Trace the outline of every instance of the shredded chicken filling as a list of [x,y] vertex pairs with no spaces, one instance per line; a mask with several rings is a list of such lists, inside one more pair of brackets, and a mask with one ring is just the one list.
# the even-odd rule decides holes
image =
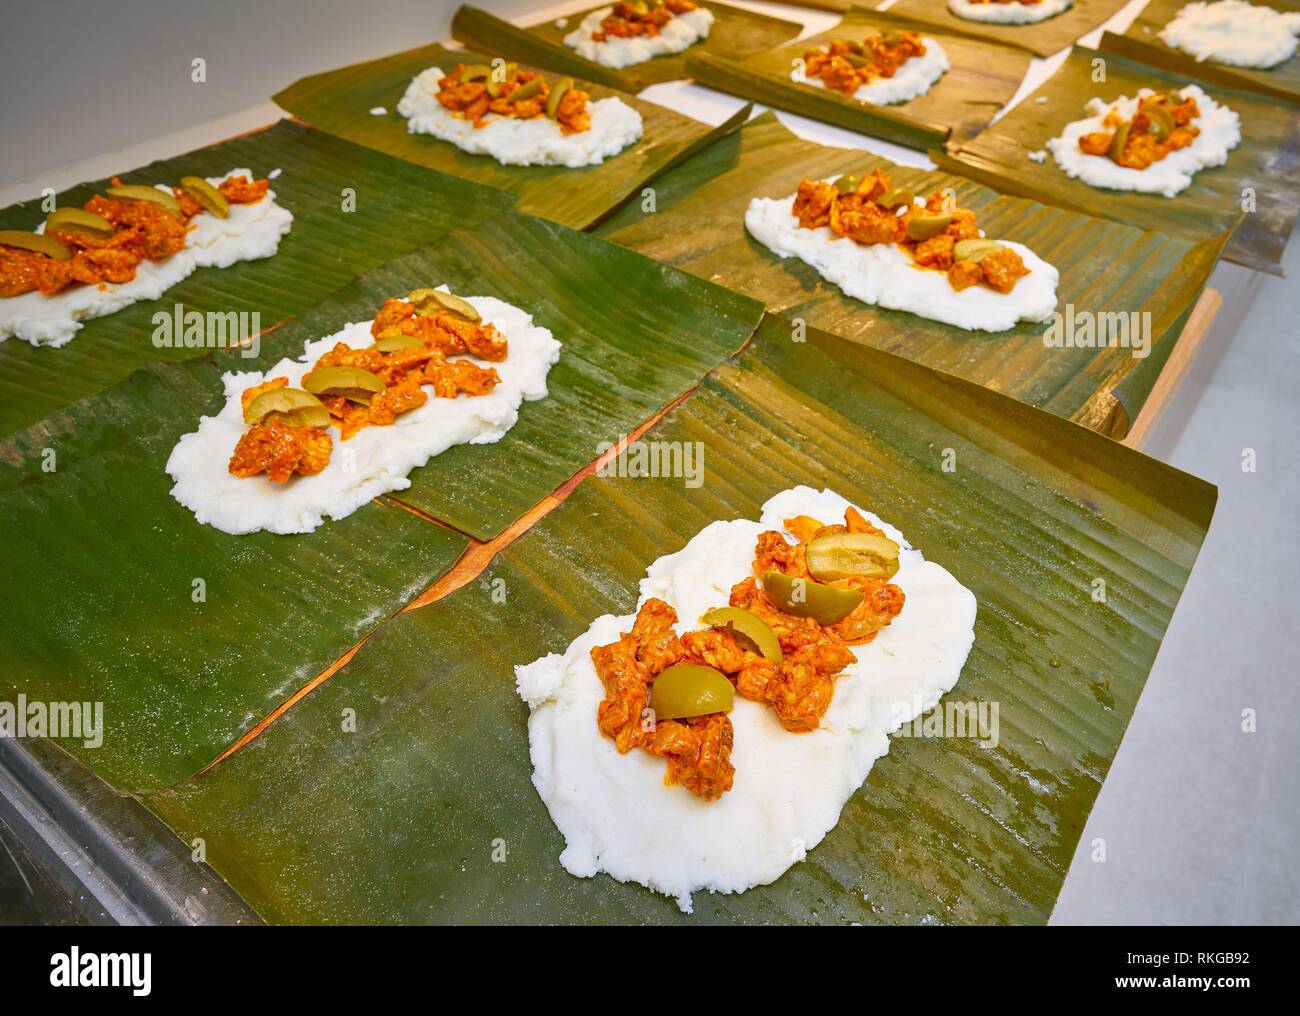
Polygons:
[[698,9],[698,5],[691,0],[648,0],[634,0],[634,2],[622,2],[614,4],[610,14],[601,23],[599,29],[591,34],[592,41],[601,42],[611,38],[657,37],[665,26],[676,16],[683,15]]
[[[439,81],[439,90],[436,97],[442,106],[472,123],[476,129],[482,129],[494,116],[528,120],[549,115],[547,109],[553,86],[538,72],[520,69],[504,81],[488,79],[461,80],[464,73],[471,69],[468,65],[460,64]],[[571,86],[560,96],[552,116],[565,136],[588,130],[591,124],[588,92]]]
[[[385,386],[365,404],[342,395],[322,395],[320,399],[344,441],[366,427],[391,425],[402,414],[428,402],[427,385],[438,398],[474,397],[488,395],[501,380],[495,368],[483,367],[466,356],[495,363],[506,360],[509,342],[490,324],[472,322],[445,311],[424,314],[408,301],[390,299],[384,303],[370,327],[375,339],[409,335],[421,344],[385,352],[372,347],[358,349],[340,342],[318,359],[312,370],[328,367],[355,367],[377,376]],[[229,472],[244,479],[264,473],[274,482],[285,483],[295,474],[310,475],[320,472],[329,462],[333,441],[326,427],[293,426],[278,417],[252,425],[241,437],[228,464]],[[241,404],[245,411],[261,393],[286,387],[289,380],[282,375],[241,392]]]
[[809,78],[820,80],[826,87],[850,95],[878,78],[892,78],[899,68],[912,57],[925,55],[926,49],[919,35],[912,31],[898,31],[868,36],[861,41],[840,39],[833,40],[827,47],[819,47],[808,50],[804,57],[804,73]]
[[[1112,109],[1102,122],[1108,130],[1088,133],[1079,138],[1079,147],[1085,154],[1109,157],[1120,166],[1141,170],[1164,158],[1171,152],[1191,145],[1199,134],[1199,129],[1190,123],[1200,114],[1194,97],[1175,100],[1166,94],[1140,98],[1138,112],[1127,122]],[[1120,144],[1116,145],[1116,136],[1120,134]]]
[[[120,284],[132,281],[142,260],[166,258],[184,249],[191,219],[205,210],[189,193],[177,187],[172,192],[180,204],[180,217],[151,202],[96,195],[84,204],[83,209],[105,218],[115,229],[106,239],[68,230],[48,230],[46,234],[61,242],[74,253],[70,260],[60,260],[43,253],[0,244],[0,297],[14,297],[34,290],[51,296],[74,284]],[[252,181],[240,175],[223,181],[217,188],[229,203],[253,203],[263,199],[269,186],[266,179]],[[114,177],[113,186],[122,183]]]
[[[1018,279],[1030,273],[1019,254],[1003,245],[975,260],[957,258],[956,246],[959,241],[980,238],[974,211],[950,206],[951,199],[939,190],[930,196],[923,207],[908,202],[901,214],[876,200],[892,192],[889,180],[879,169],[845,194],[833,184],[817,180],[802,181],[791,208],[801,227],[811,229],[827,226],[837,235],[863,244],[894,243],[904,250],[918,268],[945,272],[952,286],[957,292],[978,284],[1002,293],[1011,293]],[[922,241],[908,236],[914,219],[938,221],[937,217],[947,217],[946,224]]]
[[864,592],[862,604],[833,626],[782,612],[772,603],[755,577],[773,570],[808,580],[806,545],[818,536],[846,532],[884,534],[850,506],[843,525],[826,526],[806,515],[784,521],[799,542],[791,545],[780,531],[765,531],[758,536],[752,575],[732,587],[728,605],[750,611],[771,627],[783,654],[779,663],[764,657],[754,645],[731,629],[705,628],[675,635],[676,612],[668,603],[652,597],[642,605],[632,627],[615,642],[591,649],[591,658],[606,693],[597,710],[597,727],[623,754],[637,748],[667,760],[666,785],[679,785],[707,800],[715,800],[732,788],[736,771],[730,760],[735,731],[726,713],[657,721],[649,705],[655,679],[667,668],[681,662],[709,666],[725,674],[743,697],[771,706],[785,730],[796,734],[817,729],[834,696],[834,678],[857,659],[848,646],[867,644],[903,610],[905,597],[900,587],[881,579],[854,577],[831,584]]

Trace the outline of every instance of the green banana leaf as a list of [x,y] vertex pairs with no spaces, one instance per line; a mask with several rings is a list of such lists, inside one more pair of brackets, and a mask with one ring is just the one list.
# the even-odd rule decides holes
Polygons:
[[1097,28],[1124,7],[1128,0],[1074,0],[1070,8],[1056,16],[1035,24],[1003,25],[982,23],[959,17],[950,11],[945,0],[899,0],[889,8],[894,13],[912,17],[957,32],[1019,46],[1041,57],[1049,56],[1075,43],[1077,39]]
[[[293,115],[335,135],[420,165],[516,195],[515,209],[579,229],[593,225],[663,171],[738,126],[748,114],[747,108],[716,128],[597,84],[578,82],[595,100],[614,95],[639,111],[644,121],[644,137],[627,149],[597,165],[579,168],[555,166],[503,166],[490,156],[468,155],[449,143],[430,136],[408,133],[405,119],[395,109],[414,75],[433,65],[449,69],[457,63],[483,63],[491,58],[481,53],[432,45],[303,78],[274,96],[274,100]],[[385,115],[371,115],[371,108],[385,107]]]
[[[1020,400],[1117,438],[1125,434],[1150,389],[1149,384],[1120,401],[1119,382],[1140,365],[1162,366],[1179,337],[1182,319],[1204,287],[1225,239],[1223,235],[1196,242],[1137,229],[998,193],[958,177],[896,166],[873,154],[819,146],[795,137],[768,112],[656,182],[654,214],[631,204],[598,228],[598,233],[663,261],[764,300],[770,310],[988,386]],[[1122,348],[1046,348],[1042,340],[1045,325],[1025,323],[1003,333],[970,332],[901,312],[875,308],[848,297],[798,259],[780,259],[750,237],[742,224],[745,208],[754,196],[774,197],[793,193],[801,179],[871,171],[878,166],[921,195],[951,185],[961,206],[974,208],[989,235],[1021,241],[1060,269],[1059,307],[1096,311],[1150,312],[1152,351],[1144,361]]]
[[196,772],[260,719],[445,572],[468,545],[467,539],[389,502],[373,502],[341,522],[329,522],[308,536],[284,537],[261,533],[235,538],[198,522],[172,498],[164,465],[177,439],[224,404],[221,372],[269,364],[289,351],[285,327],[266,338],[261,360],[236,360],[221,352],[187,362],[150,365],[0,444],[0,584],[7,604],[0,630],[7,663],[0,676],[0,699],[13,703],[20,692],[33,702],[103,702],[103,746],[86,746],[84,737],[60,740],[60,745],[120,791],[158,789]]
[[[1201,240],[1237,226],[1224,251],[1225,259],[1275,275],[1283,274],[1279,263],[1300,209],[1300,198],[1291,182],[1300,174],[1300,111],[1293,105],[1253,93],[1211,84],[1191,75],[1151,67],[1110,51],[1075,48],[1061,68],[1035,92],[984,133],[947,153],[935,152],[931,157],[942,168],[971,177],[990,186],[1175,236]],[[1087,99],[1096,96],[1109,101],[1143,87],[1178,87],[1195,83],[1240,115],[1242,138],[1224,166],[1198,171],[1189,187],[1173,198],[1094,188],[1065,174],[1050,155],[1040,164],[1027,158],[1059,134],[1067,123],[1084,118]],[[1104,60],[1106,81],[1094,83],[1093,60]],[[1248,197],[1254,205],[1242,218]]]
[[[856,7],[833,29],[795,43],[739,61],[711,53],[691,57],[688,66],[691,76],[700,83],[750,99],[852,130],[923,150],[943,146],[950,134],[956,139],[967,139],[979,133],[994,115],[1016,93],[1032,57],[1025,50],[934,29],[913,19]],[[789,78],[795,62],[814,47],[823,46],[836,39],[855,38],[896,29],[919,31],[936,40],[949,57],[951,67],[924,96],[893,106],[870,106],[833,90],[794,82]]]
[[570,74],[629,92],[637,92],[653,84],[687,77],[686,61],[690,54],[707,53],[738,59],[793,39],[801,30],[800,24],[710,0],[702,4],[714,13],[716,19],[707,39],[678,54],[668,55],[626,68],[611,68],[583,58],[562,42],[565,35],[574,30],[589,12],[611,6],[604,3],[565,17],[565,27],[557,27],[554,20],[524,29],[469,4],[459,7],[452,21],[452,37],[470,47],[497,54],[524,59],[558,73]]
[[[1270,69],[1257,69],[1234,67],[1211,62],[1200,62],[1159,40],[1158,33],[1170,23],[1189,0],[1150,0],[1123,35],[1106,32],[1103,37],[1103,47],[1149,64],[1194,75],[1207,82],[1246,89],[1295,103],[1300,101],[1300,59],[1294,57]],[[1284,0],[1250,0],[1257,6],[1266,6],[1284,13],[1300,13],[1300,4]]]
[[[272,259],[199,270],[159,298],[86,323],[69,345],[59,349],[37,348],[14,338],[0,343],[0,438],[6,437],[77,400],[114,384],[152,361],[191,359],[203,350],[153,347],[153,314],[181,303],[188,310],[258,312],[266,329],[330,294],[359,273],[445,234],[449,230],[507,208],[511,199],[284,120],[270,128],[121,174],[123,181],[144,183],[173,182],[186,174],[217,175],[243,165],[259,175],[281,169],[273,184],[279,203],[294,212],[294,227]],[[0,229],[32,229],[46,217],[38,202],[31,201],[0,210]],[[81,204],[109,181],[76,186],[57,196],[58,205]],[[356,210],[343,212],[341,192],[346,186],[356,190]]]
[[[928,923],[1042,923],[1050,913],[1092,804],[1111,764],[1209,523],[1216,496],[1214,487],[1087,431],[982,388],[814,330],[796,344],[782,321],[770,317],[738,361],[726,364],[645,436],[647,440],[703,442],[707,473],[696,490],[672,478],[588,478],[553,512],[496,557],[481,577],[448,597],[387,622],[348,665],[268,728],[259,740],[195,779],[145,802],[184,838],[203,837],[209,863],[265,918],[273,922]],[[568,876],[557,860],[564,844],[531,784],[525,707],[515,695],[512,666],[563,648],[598,615],[631,611],[645,567],[715,519],[755,517],[764,499],[795,483],[831,487],[899,525],[912,542],[973,590],[979,602],[974,648],[951,698],[999,704],[999,740],[897,737],[827,837],[777,882],[737,895],[696,894],[694,917],[636,885]],[[357,718],[354,733],[338,729],[345,709]],[[942,469],[949,448],[956,471]]]
[[[256,359],[225,351],[189,363],[155,365],[0,444],[0,544],[11,549],[0,565],[0,583],[11,606],[0,626],[0,641],[13,648],[0,691],[25,691],[30,700],[103,700],[111,740],[91,751],[69,742],[67,749],[121,790],[164,787],[198,770],[391,614],[437,580],[469,544],[464,536],[419,515],[489,539],[598,456],[600,441],[616,441],[692,386],[748,339],[762,316],[761,304],[599,239],[538,219],[504,213],[471,232],[453,232],[439,245],[407,254],[360,278],[266,336]],[[227,535],[200,524],[172,498],[164,465],[177,439],[223,405],[222,371],[265,369],[314,340],[372,315],[387,297],[443,282],[466,295],[494,295],[525,308],[564,345],[545,400],[523,404],[517,426],[499,443],[453,448],[411,474],[412,487],[304,536]],[[204,603],[189,599],[195,578],[207,584]],[[56,470],[46,473],[46,449],[53,450]]]

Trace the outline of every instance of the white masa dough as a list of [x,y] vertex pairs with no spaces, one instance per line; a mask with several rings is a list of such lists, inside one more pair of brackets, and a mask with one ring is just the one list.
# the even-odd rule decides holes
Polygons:
[[[204,211],[192,218],[184,249],[169,257],[144,260],[138,265],[135,278],[128,283],[102,285],[75,284],[52,296],[33,291],[14,297],[0,299],[0,343],[12,335],[35,346],[62,347],[75,336],[83,321],[108,315],[136,302],[155,299],[201,267],[225,268],[239,262],[269,258],[277,252],[280,239],[291,230],[293,215],[275,203],[275,191],[270,191],[259,201],[247,204],[231,203],[229,216],[225,220]],[[207,178],[215,187],[231,176],[254,177],[250,169],[237,168],[223,176]],[[170,193],[171,188],[159,184],[159,188]]]
[[1030,273],[1020,278],[1011,292],[1003,294],[983,286],[971,286],[959,292],[952,287],[945,272],[917,268],[908,254],[894,244],[863,244],[834,234],[827,225],[814,229],[802,228],[792,210],[794,195],[776,199],[758,198],[751,200],[745,215],[745,228],[758,241],[782,258],[795,257],[814,268],[825,279],[841,288],[846,295],[877,306],[904,311],[969,330],[1004,331],[1020,321],[1045,321],[1056,311],[1059,271],[1020,243],[998,241],[1019,253]]
[[491,393],[481,396],[433,397],[431,385],[423,386],[430,396],[427,402],[398,416],[393,425],[364,428],[343,442],[336,427],[328,428],[334,443],[329,464],[322,472],[309,476],[297,475],[281,485],[262,475],[243,479],[228,473],[227,465],[236,444],[248,428],[243,420],[240,393],[268,379],[287,375],[289,387],[300,387],[301,378],[339,341],[358,349],[371,345],[370,321],[351,323],[332,335],[306,343],[302,358],[282,360],[266,372],[227,372],[223,377],[227,403],[217,415],[202,418],[196,431],[183,436],[172,451],[165,469],[176,482],[170,494],[194,513],[198,521],[235,535],[262,530],[280,534],[303,533],[319,527],[325,518],[342,519],[376,496],[409,487],[408,473],[455,444],[488,444],[500,440],[516,423],[521,403],[546,397],[548,371],[559,358],[561,346],[548,329],[535,325],[527,312],[492,297],[467,297],[486,323],[493,324],[508,341],[507,360],[495,364],[469,357],[473,362],[496,369],[501,379]]
[[[822,840],[878,759],[889,750],[888,734],[933,706],[955,685],[974,640],[975,596],[949,573],[911,547],[900,532],[868,511],[863,514],[902,547],[896,582],[907,596],[903,611],[867,645],[851,647],[858,660],[836,678],[834,698],[818,730],[796,734],[783,730],[771,707],[736,696],[733,712],[735,782],[717,801],[704,801],[682,787],[664,785],[665,761],[638,750],[623,755],[597,729],[596,714],[604,690],[589,655],[591,647],[612,642],[632,626],[634,615],[600,617],[568,649],[516,668],[517,689],[532,711],[528,725],[534,784],[567,843],[559,861],[573,875],[590,878],[602,870],[621,882],[635,882],[672,897],[689,913],[694,891],[739,892],[774,881]],[[750,575],[758,533],[783,527],[783,519],[806,513],[828,523],[841,521],[849,502],[834,492],[799,486],[776,495],[763,506],[760,520],[715,521],[680,550],[654,561],[640,585],[640,603],[657,596],[677,609],[679,634],[700,627],[698,619],[706,610],[727,604],[732,586]]]
[[1300,13],[1284,12],[1239,0],[1219,0],[1211,3],[1193,2],[1182,8],[1175,17],[1157,36],[1167,45],[1181,50],[1201,62],[1207,61],[1235,67],[1268,69],[1288,60],[1295,55],[1300,27]]
[[[850,98],[871,105],[888,105],[906,102],[924,95],[951,66],[946,53],[936,41],[924,36],[921,40],[926,49],[925,55],[911,57],[901,65],[891,77],[880,77],[858,88]],[[825,83],[818,78],[809,77],[801,66],[791,73],[791,79],[797,83],[825,89]]]
[[580,56],[607,67],[622,68],[643,63],[660,56],[678,53],[707,38],[715,20],[715,15],[704,7],[674,17],[664,25],[658,35],[626,38],[610,37],[598,42],[592,38],[593,33],[599,31],[602,23],[612,12],[612,6],[596,10],[587,15],[575,30],[564,37],[563,42]]
[[1005,3],[998,2],[976,3],[965,0],[948,0],[948,8],[954,15],[967,20],[993,24],[1029,24],[1044,21],[1061,14],[1072,6],[1072,0],[1044,0],[1038,3],[1022,3],[1015,0]]
[[1186,85],[1180,91],[1183,96],[1195,98],[1200,114],[1190,122],[1200,131],[1191,145],[1171,152],[1145,169],[1120,166],[1107,156],[1085,154],[1079,147],[1079,138],[1085,134],[1110,130],[1103,125],[1108,112],[1114,108],[1124,121],[1136,115],[1140,98],[1155,94],[1151,89],[1141,89],[1135,99],[1122,96],[1110,104],[1096,97],[1087,103],[1088,118],[1068,123],[1060,136],[1047,141],[1046,146],[1066,175],[1098,188],[1161,194],[1170,199],[1189,186],[1196,171],[1225,164],[1230,153],[1241,141],[1239,115],[1225,105],[1218,103],[1196,85]]
[[545,116],[526,119],[492,116],[481,128],[443,106],[436,98],[444,72],[439,67],[430,67],[418,74],[411,82],[397,107],[397,113],[407,118],[409,133],[427,134],[449,142],[468,154],[489,155],[504,165],[556,165],[574,168],[597,164],[622,151],[643,136],[643,122],[639,112],[613,96],[589,103],[590,129],[565,135],[556,122]]

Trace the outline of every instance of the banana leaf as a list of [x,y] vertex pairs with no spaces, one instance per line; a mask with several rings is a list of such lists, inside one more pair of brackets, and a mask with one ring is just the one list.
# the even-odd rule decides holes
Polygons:
[[[1191,75],[1150,67],[1110,51],[1075,48],[1060,69],[1035,92],[984,133],[947,153],[935,152],[931,157],[942,168],[971,177],[990,186],[1175,236],[1201,240],[1237,226],[1224,251],[1225,259],[1274,275],[1282,275],[1280,261],[1300,209],[1300,198],[1291,182],[1300,174],[1300,110],[1290,104],[1258,94],[1209,83]],[[1030,152],[1039,151],[1070,122],[1086,117],[1085,102],[1094,95],[1108,101],[1143,87],[1178,87],[1195,83],[1240,115],[1242,139],[1223,166],[1198,171],[1189,187],[1171,199],[1158,195],[1098,189],[1066,176],[1049,154],[1041,165],[1027,158]],[[1106,81],[1094,83],[1092,62],[1104,60]]]
[[[693,385],[749,338],[762,315],[761,304],[601,240],[545,221],[505,213],[470,233],[450,233],[444,243],[403,256],[362,277],[266,336],[256,359],[226,351],[187,363],[155,365],[0,444],[0,544],[12,550],[0,565],[0,583],[11,606],[0,626],[11,664],[0,678],[0,702],[23,690],[31,700],[103,700],[111,741],[92,751],[70,742],[67,749],[120,789],[161,788],[195,772],[446,571],[469,540],[425,515],[485,539],[494,535],[596,457],[601,440],[615,441]],[[548,377],[548,398],[522,405],[517,426],[498,443],[451,449],[411,475],[412,487],[304,536],[229,536],[199,523],[170,497],[165,463],[177,438],[223,405],[221,371],[263,369],[351,321],[366,320],[387,297],[444,281],[463,294],[497,296],[527,309],[564,344],[561,359]],[[195,578],[206,584],[205,602],[189,600]],[[45,449],[54,451],[56,471],[46,473]],[[601,300],[597,296],[621,292],[634,297]]]
[[889,8],[894,13],[912,17],[946,29],[1021,47],[1041,57],[1049,56],[1075,43],[1077,39],[1097,28],[1125,6],[1128,0],[1075,0],[1070,8],[1056,16],[1035,24],[1013,25],[986,24],[959,17],[950,11],[945,0],[899,0]]
[[[790,342],[784,322],[768,317],[753,344],[646,434],[646,440],[703,442],[705,482],[695,490],[672,478],[593,478],[492,561],[478,581],[384,625],[352,661],[244,749],[197,778],[145,802],[184,838],[204,837],[208,861],[264,918],[274,922],[845,923],[1043,923],[1050,913],[1090,810],[1118,747],[1211,517],[1217,492],[1202,481],[986,389],[811,329],[803,343]],[[777,882],[737,895],[696,894],[694,917],[638,886],[569,876],[557,862],[563,843],[530,782],[525,706],[515,696],[512,666],[563,648],[601,613],[631,611],[645,567],[716,518],[754,517],[766,497],[795,483],[830,486],[900,525],[911,541],[973,590],[979,602],[974,648],[952,697],[1000,705],[997,744],[961,738],[897,738],[826,838]],[[339,732],[342,710],[355,710],[356,732]],[[943,472],[945,448],[955,453],[956,472]]]
[[[219,175],[241,165],[261,174],[281,169],[273,184],[278,202],[295,213],[294,227],[272,259],[199,270],[159,298],[86,323],[69,345],[59,349],[36,348],[14,338],[0,343],[0,438],[6,437],[81,398],[118,382],[149,362],[190,359],[204,350],[154,347],[152,314],[179,304],[196,311],[258,312],[266,329],[325,297],[359,273],[443,235],[447,231],[509,207],[510,198],[416,166],[284,120],[271,128],[120,174],[125,182],[153,183],[177,180],[186,174]],[[0,229],[32,229],[46,217],[38,202],[31,201],[0,210]],[[101,181],[68,189],[56,197],[59,205],[80,204],[109,183]],[[356,211],[343,213],[340,194],[346,186],[357,191]]]
[[[934,29],[910,18],[858,8],[851,11],[835,28],[795,43],[739,61],[714,54],[692,55],[687,68],[699,83],[818,120],[923,150],[942,146],[950,136],[961,141],[979,133],[999,109],[1014,96],[1032,59],[1025,50]],[[924,96],[893,106],[869,106],[836,91],[791,81],[791,67],[813,47],[824,46],[835,39],[860,38],[893,29],[917,30],[936,40],[949,57],[951,67]]]
[[678,54],[661,56],[644,63],[625,68],[611,68],[583,58],[562,42],[565,35],[574,30],[589,13],[612,5],[607,2],[565,17],[565,27],[558,27],[554,20],[523,29],[471,5],[461,5],[453,18],[451,30],[453,37],[466,45],[487,52],[524,59],[558,73],[570,74],[629,92],[637,92],[653,84],[687,77],[686,61],[690,54],[705,53],[739,59],[791,40],[800,33],[802,25],[712,0],[701,5],[713,12],[716,19],[707,39]]
[[[1158,33],[1172,21],[1189,0],[1150,0],[1123,36],[1106,32],[1103,37],[1103,47],[1148,64],[1194,75],[1207,82],[1246,89],[1294,103],[1300,102],[1300,59],[1294,57],[1270,69],[1240,68],[1207,61],[1201,62],[1159,40]],[[1284,13],[1300,13],[1300,4],[1284,0],[1250,0],[1257,6],[1266,6]]]
[[747,341],[762,316],[761,302],[702,280],[607,241],[533,217],[504,214],[469,231],[452,232],[440,245],[411,253],[365,275],[280,330],[299,353],[303,342],[335,331],[348,322],[369,319],[384,299],[419,287],[446,283],[457,293],[494,296],[527,310],[563,344],[561,358],[548,375],[548,397],[523,405],[518,423],[498,443],[452,447],[411,475],[412,486],[390,497],[478,540],[490,539],[600,454],[596,446],[628,433],[691,387]]
[[[822,147],[795,137],[768,112],[656,182],[654,215],[630,205],[599,227],[598,233],[663,261],[764,300],[770,310],[976,382],[1116,438],[1123,437],[1151,387],[1137,388],[1121,400],[1120,381],[1144,362],[1158,372],[1180,335],[1181,324],[1206,282],[1225,239],[1223,235],[1197,242],[1138,229],[998,193],[958,177],[896,166],[870,153]],[[1021,241],[1060,269],[1059,306],[1096,312],[1133,311],[1150,313],[1152,351],[1144,361],[1123,348],[1047,348],[1042,341],[1045,325],[1025,323],[1003,333],[970,332],[901,312],[875,308],[848,297],[798,259],[780,259],[748,236],[742,221],[747,204],[755,196],[775,197],[792,193],[802,178],[867,172],[882,167],[896,183],[924,194],[951,186],[961,206],[974,208],[989,235]]]
[[[641,113],[645,134],[636,144],[598,165],[579,168],[556,166],[503,166],[490,156],[468,155],[449,143],[430,136],[408,133],[405,119],[396,112],[396,106],[414,75],[433,65],[448,69],[460,62],[484,62],[491,58],[481,53],[432,45],[303,78],[274,96],[274,100],[293,115],[325,131],[411,162],[515,195],[517,210],[580,229],[593,225],[663,171],[738,126],[749,113],[744,109],[716,129],[656,105],[596,84],[578,82],[596,100],[615,94]],[[385,115],[371,115],[371,108],[385,107]]]
[[265,338],[262,358],[237,361],[220,352],[186,362],[150,365],[0,444],[0,582],[6,605],[0,633],[7,663],[0,676],[0,701],[103,702],[103,746],[87,746],[84,738],[60,739],[60,745],[120,791],[155,790],[189,776],[448,569],[469,541],[390,502],[373,502],[346,519],[297,538],[259,533],[236,538],[197,523],[191,513],[171,498],[164,466],[177,438],[224,404],[221,372],[267,365],[293,349],[288,325]]

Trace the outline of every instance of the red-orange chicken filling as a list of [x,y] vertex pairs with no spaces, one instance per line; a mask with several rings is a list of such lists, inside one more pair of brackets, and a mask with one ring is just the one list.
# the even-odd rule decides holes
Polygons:
[[538,72],[511,67],[505,79],[499,81],[479,69],[476,77],[474,65],[459,64],[440,80],[437,98],[441,105],[471,122],[475,128],[483,128],[493,116],[529,119],[550,116],[565,136],[590,129],[589,93],[575,87],[564,88],[552,110],[550,101],[554,85]]
[[[364,427],[392,425],[399,415],[425,404],[430,396],[425,386],[432,387],[434,397],[481,396],[491,393],[501,379],[495,368],[484,367],[465,356],[493,362],[505,361],[509,343],[491,324],[468,320],[446,310],[420,310],[411,302],[391,298],[382,305],[370,329],[376,340],[404,336],[417,340],[418,345],[384,351],[373,347],[354,348],[341,341],[321,356],[311,368],[354,367],[377,377],[384,387],[370,397],[368,405],[346,395],[324,394],[319,396],[342,440],[348,440]],[[310,475],[321,471],[329,461],[333,442],[326,428],[293,427],[278,417],[252,425],[237,444],[228,467],[235,476],[250,477],[265,471],[271,480],[284,484],[293,474]],[[241,404],[245,412],[261,393],[287,387],[288,378],[279,376],[241,392]],[[287,431],[296,431],[303,454],[294,459]]]
[[1171,152],[1192,145],[1200,130],[1190,122],[1200,115],[1194,96],[1184,99],[1179,95],[1155,94],[1140,98],[1137,114],[1127,122],[1112,109],[1102,121],[1107,130],[1083,134],[1078,141],[1080,150],[1089,155],[1109,157],[1120,166],[1141,170],[1164,158]]
[[592,33],[592,41],[601,42],[609,38],[631,38],[639,36],[657,37],[673,17],[686,14],[699,8],[692,0],[633,0],[614,4],[610,14],[602,20],[599,30]]
[[[139,263],[147,259],[167,258],[184,248],[191,218],[204,211],[197,201],[181,188],[172,189],[181,206],[181,215],[176,215],[151,202],[96,195],[84,204],[83,209],[107,219],[114,228],[113,235],[103,239],[80,232],[52,230],[46,232],[73,252],[71,260],[59,260],[46,254],[0,244],[0,297],[11,297],[35,290],[51,296],[76,283],[95,285],[105,283],[120,284],[134,280]],[[268,180],[251,181],[241,175],[222,182],[217,188],[230,203],[254,203],[266,195]],[[113,178],[113,186],[120,185],[120,180]]]
[[919,35],[912,31],[892,31],[868,36],[861,41],[842,39],[835,39],[825,47],[818,47],[808,50],[804,57],[804,72],[807,77],[821,81],[826,87],[850,95],[879,78],[891,78],[904,63],[913,57],[925,55],[926,49]]
[[812,179],[801,181],[791,209],[802,227],[812,229],[828,226],[835,234],[863,244],[894,243],[910,255],[918,268],[945,272],[953,288],[959,291],[973,285],[982,285],[1004,294],[1012,291],[1018,279],[1030,273],[1019,254],[1011,248],[989,242],[984,250],[969,257],[958,257],[957,243],[981,238],[974,211],[952,206],[950,199],[940,190],[931,195],[923,207],[913,204],[910,192],[901,198],[885,174],[878,170],[846,190],[841,182],[835,184]]
[[785,520],[785,526],[799,541],[791,545],[779,531],[766,531],[758,537],[752,575],[734,586],[728,604],[751,612],[769,627],[779,642],[782,660],[767,659],[752,642],[728,628],[703,628],[676,635],[677,612],[666,602],[651,597],[642,605],[630,632],[622,633],[616,642],[591,649],[591,658],[606,693],[597,710],[597,728],[624,754],[635,747],[668,760],[665,784],[682,786],[706,800],[715,800],[733,787],[735,769],[729,758],[735,735],[728,715],[719,713],[656,722],[649,704],[656,678],[667,668],[683,662],[711,667],[725,675],[743,697],[771,706],[785,729],[795,734],[817,729],[834,696],[834,677],[857,660],[848,646],[868,643],[903,610],[905,596],[899,587],[885,580],[856,577],[829,584],[862,591],[865,597],[858,607],[834,625],[823,625],[813,618],[787,614],[773,604],[756,577],[775,570],[797,578],[810,579],[805,556],[808,543],[816,537],[842,532],[881,533],[851,506],[842,525],[827,526],[806,516]]

